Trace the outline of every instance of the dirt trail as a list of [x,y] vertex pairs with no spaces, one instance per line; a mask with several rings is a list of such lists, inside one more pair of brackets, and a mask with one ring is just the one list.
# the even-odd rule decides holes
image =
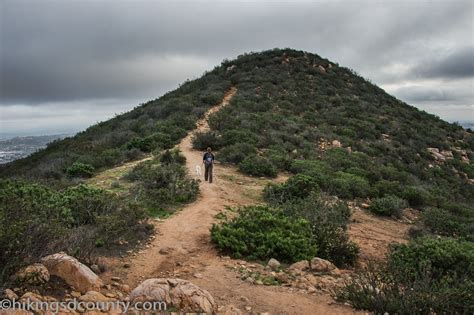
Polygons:
[[[307,294],[284,287],[256,285],[241,280],[238,274],[226,267],[232,260],[227,257],[220,257],[210,242],[210,227],[218,220],[214,217],[228,206],[251,204],[258,202],[263,188],[268,181],[267,179],[249,177],[238,173],[234,167],[223,165],[216,163],[214,170],[214,184],[203,181],[200,184],[200,195],[197,200],[165,220],[153,221],[157,231],[156,237],[135,255],[131,255],[114,262],[107,273],[101,275],[106,281],[112,276],[120,276],[123,282],[133,288],[146,279],[156,277],[176,277],[187,279],[209,291],[220,305],[233,305],[243,310],[250,305],[252,313],[268,312],[272,314],[345,314],[356,313],[353,309],[345,305],[336,304],[328,294],[323,293]],[[196,165],[202,164],[202,153],[192,149],[191,142],[194,132],[209,130],[207,120],[210,115],[228,104],[237,91],[234,87],[225,96],[222,102],[210,110],[197,124],[196,130],[183,139],[178,146],[187,160],[186,164],[191,175],[196,178]],[[365,227],[358,226],[350,232],[363,234]],[[283,181],[287,177],[281,176],[274,181]],[[129,268],[122,268],[126,262]]]

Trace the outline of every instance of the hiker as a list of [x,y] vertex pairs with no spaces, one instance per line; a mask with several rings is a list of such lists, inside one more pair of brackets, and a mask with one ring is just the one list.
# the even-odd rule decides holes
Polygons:
[[214,158],[215,158],[210,147],[208,147],[206,152],[204,154],[203,159],[203,163],[205,166],[205,175],[204,173],[205,180],[209,182],[210,183],[212,183],[213,177],[213,170]]

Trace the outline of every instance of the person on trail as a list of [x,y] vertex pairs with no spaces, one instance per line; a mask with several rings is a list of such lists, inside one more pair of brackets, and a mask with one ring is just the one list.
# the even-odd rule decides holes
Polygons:
[[213,177],[213,166],[215,157],[214,156],[210,147],[208,147],[206,152],[204,154],[203,159],[203,163],[205,167],[205,175],[204,173],[205,180],[209,182],[210,183],[212,183]]

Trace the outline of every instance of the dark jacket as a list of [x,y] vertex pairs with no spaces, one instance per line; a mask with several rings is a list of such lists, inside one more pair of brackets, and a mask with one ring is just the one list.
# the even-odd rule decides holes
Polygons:
[[211,165],[215,162],[214,161],[215,158],[213,153],[205,152],[203,156],[203,162],[207,165]]

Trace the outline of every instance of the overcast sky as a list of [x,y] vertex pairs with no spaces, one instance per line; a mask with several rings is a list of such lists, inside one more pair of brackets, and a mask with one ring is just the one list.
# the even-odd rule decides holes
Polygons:
[[288,47],[313,52],[354,70],[402,100],[450,121],[474,120],[474,0],[404,1],[228,1],[91,1],[42,1],[0,0],[0,134],[36,134],[76,132],[95,122],[106,119],[175,88],[186,79],[198,78],[204,71],[210,70],[225,58],[231,59],[245,52]]

